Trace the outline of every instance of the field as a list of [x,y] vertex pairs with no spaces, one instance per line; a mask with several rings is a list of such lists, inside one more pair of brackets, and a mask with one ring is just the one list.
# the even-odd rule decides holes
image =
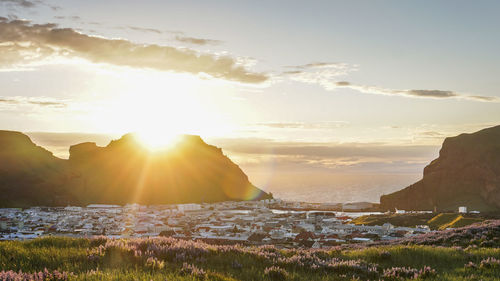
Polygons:
[[500,220],[488,223],[450,230],[382,245],[355,245],[318,250],[304,249],[278,249],[272,246],[251,247],[235,246],[219,246],[170,238],[112,239],[101,237],[86,239],[51,237],[27,241],[0,241],[0,280],[407,280],[411,279],[444,280],[497,280],[500,275]]
[[398,226],[414,227],[418,225],[428,225],[433,230],[443,230],[447,228],[453,228],[466,226],[475,223],[481,222],[487,219],[498,218],[498,215],[488,214],[469,214],[447,213],[434,214],[432,213],[419,213],[415,214],[411,213],[405,214],[393,214],[371,215],[361,216],[353,220],[352,223],[359,225],[363,224],[366,225],[381,225],[385,223],[389,223]]

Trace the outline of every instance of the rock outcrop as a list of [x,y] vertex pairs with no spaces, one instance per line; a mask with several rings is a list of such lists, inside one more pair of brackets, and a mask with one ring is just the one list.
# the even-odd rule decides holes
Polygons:
[[439,153],[439,157],[424,168],[423,179],[401,190],[391,194],[382,196],[380,201],[382,210],[391,210],[395,208],[409,210],[437,210],[442,211],[451,210],[456,211],[459,206],[466,206],[469,210],[490,211],[500,211],[500,125],[470,134],[464,134],[454,137],[446,138]]
[[164,151],[152,152],[143,147],[132,134],[128,134],[104,147],[100,147],[93,143],[82,143],[70,147],[70,156],[68,160],[60,159],[52,155],[49,151],[37,146],[23,133],[8,131],[0,131],[0,207],[24,207],[36,205],[54,206],[75,205],[85,205],[91,203],[118,204],[134,203],[147,204],[165,204],[214,202],[230,200],[249,200],[270,198],[270,195],[252,185],[241,169],[222,153],[222,149],[206,144],[200,137],[188,135],[180,137],[175,147]]

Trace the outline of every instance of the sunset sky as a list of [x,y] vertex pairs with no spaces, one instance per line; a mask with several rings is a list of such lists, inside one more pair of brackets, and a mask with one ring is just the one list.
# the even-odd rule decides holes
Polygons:
[[[153,142],[167,141],[176,134],[198,134],[209,143],[222,147],[232,160],[239,164],[255,184],[284,198],[314,201],[337,200],[378,200],[378,195],[402,188],[418,179],[424,166],[436,156],[443,138],[500,124],[500,38],[498,34],[500,1],[261,1],[94,1],[0,0],[0,129],[27,132],[33,140],[61,157],[68,157],[68,145],[84,141],[96,141],[100,146],[127,132],[137,132]],[[321,196],[329,190],[328,198]]]

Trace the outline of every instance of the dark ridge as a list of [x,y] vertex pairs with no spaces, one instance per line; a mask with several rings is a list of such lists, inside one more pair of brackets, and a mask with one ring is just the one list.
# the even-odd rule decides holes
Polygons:
[[457,211],[459,206],[467,206],[468,210],[489,211],[500,211],[500,125],[469,134],[464,134],[454,137],[446,138],[439,153],[439,157],[424,168],[423,179],[399,191],[380,197],[381,209],[386,210],[402,209],[407,210],[422,210]]
[[70,146],[70,156],[68,160],[59,159],[49,151],[34,144],[29,137],[19,132],[0,131],[0,207],[27,207],[37,205],[49,206],[84,205],[91,203],[116,204],[136,203],[145,204],[167,204],[251,200],[271,198],[271,196],[251,184],[242,170],[222,153],[221,149],[207,144],[198,136],[185,135],[181,137],[174,149],[166,150],[153,153],[142,146],[132,134],[128,134],[117,140],[113,140],[104,148],[90,142]]

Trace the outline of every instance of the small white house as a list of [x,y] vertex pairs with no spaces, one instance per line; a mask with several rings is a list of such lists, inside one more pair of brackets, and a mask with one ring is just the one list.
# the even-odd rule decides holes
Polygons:
[[201,209],[201,205],[199,204],[189,203],[187,204],[179,204],[177,205],[177,209],[182,213],[186,212],[187,211],[197,211]]
[[459,213],[467,213],[467,207],[463,206],[460,206],[458,210]]
[[321,247],[321,245],[319,241],[315,241],[311,247],[311,248],[316,249],[320,249]]

